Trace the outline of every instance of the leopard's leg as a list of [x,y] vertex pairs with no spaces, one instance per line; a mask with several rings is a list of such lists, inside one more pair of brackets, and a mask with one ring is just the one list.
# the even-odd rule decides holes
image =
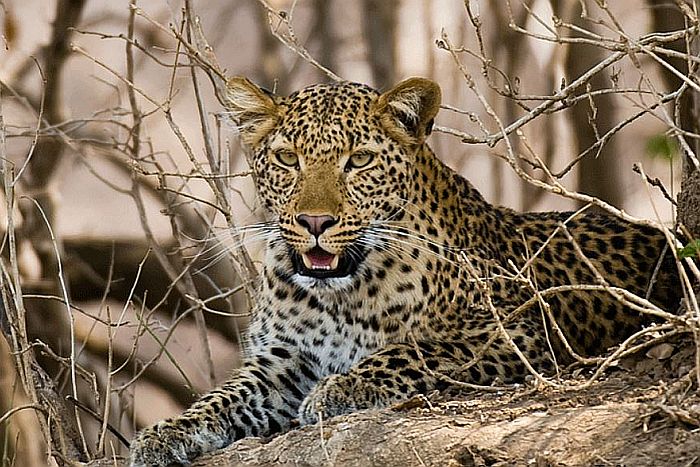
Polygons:
[[[346,373],[328,376],[319,382],[305,399],[299,410],[299,418],[302,424],[316,423],[321,418],[327,418],[364,409],[385,407],[417,394],[424,394],[436,389],[443,389],[450,386],[454,380],[476,384],[489,384],[497,378],[503,382],[513,382],[521,380],[529,373],[526,367],[511,345],[501,338],[474,358],[481,346],[468,340],[407,343],[393,344],[359,362]],[[543,340],[539,335],[516,334],[520,350],[537,371],[546,371],[552,368],[552,358],[543,347]],[[480,343],[486,339],[474,339]]]
[[292,420],[296,417],[300,403],[319,378],[318,369],[308,360],[295,353],[295,349],[281,345],[271,345],[263,352],[259,352],[249,357],[227,382],[204,396],[178,417],[165,420],[141,431],[131,443],[130,465],[134,467],[165,466],[172,464],[187,464],[200,454],[218,449],[246,436],[266,436],[289,428]]

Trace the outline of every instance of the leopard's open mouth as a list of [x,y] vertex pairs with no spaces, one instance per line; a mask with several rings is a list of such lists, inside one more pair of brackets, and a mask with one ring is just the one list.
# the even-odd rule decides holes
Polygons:
[[326,251],[317,246],[309,251],[301,255],[305,268],[309,270],[319,271],[320,270],[330,271],[338,269],[340,256]]
[[320,247],[317,246],[302,254],[293,251],[291,255],[295,271],[301,275],[320,279],[345,277],[353,274],[358,269],[359,261],[364,255],[360,254],[351,256],[346,254],[339,255],[328,252]]

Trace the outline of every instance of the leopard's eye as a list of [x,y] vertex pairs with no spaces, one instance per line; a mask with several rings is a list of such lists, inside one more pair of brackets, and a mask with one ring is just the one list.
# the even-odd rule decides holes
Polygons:
[[346,166],[346,170],[353,168],[357,169],[362,168],[370,164],[373,160],[375,156],[375,153],[368,151],[360,151],[351,155],[348,161]]
[[299,161],[298,157],[294,152],[287,150],[275,152],[275,156],[278,162],[284,166],[289,167],[299,167]]

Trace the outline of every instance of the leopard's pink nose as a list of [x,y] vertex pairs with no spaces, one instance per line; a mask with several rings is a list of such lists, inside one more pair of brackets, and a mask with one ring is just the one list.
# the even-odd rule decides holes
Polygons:
[[296,221],[313,235],[317,237],[319,236],[329,228],[338,223],[338,218],[328,215],[319,215],[321,216],[301,214],[296,217]]

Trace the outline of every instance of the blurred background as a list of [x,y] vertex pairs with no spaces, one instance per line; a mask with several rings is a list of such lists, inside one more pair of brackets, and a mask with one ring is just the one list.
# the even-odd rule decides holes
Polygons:
[[[69,428],[77,430],[77,458],[126,451],[114,434],[102,435],[104,413],[114,428],[129,439],[135,429],[181,411],[201,392],[223,380],[239,358],[237,345],[250,303],[248,295],[262,245],[253,239],[242,244],[231,229],[261,219],[243,151],[203,72],[195,71],[180,38],[189,38],[180,0],[1,0],[2,46],[0,53],[0,88],[5,186],[2,213],[4,280],[11,284],[13,264],[20,279],[24,310],[8,311],[0,344],[0,415],[44,396]],[[522,180],[505,160],[506,146],[493,138],[499,131],[494,115],[507,127],[622,49],[626,37],[635,41],[651,33],[684,30],[686,21],[676,1],[616,0],[602,10],[595,1],[411,0],[192,0],[206,37],[227,75],[244,75],[282,96],[312,83],[330,81],[329,75],[310,63],[310,57],[343,79],[367,83],[383,91],[407,76],[428,76],[443,87],[443,107],[430,143],[438,156],[467,178],[492,202],[519,210],[566,210],[581,207],[581,201],[549,193]],[[622,53],[568,95],[511,134],[513,148],[525,173],[552,185],[538,159],[567,190],[595,196],[636,217],[674,224],[672,198],[678,192],[681,169],[678,144],[669,131],[689,118],[674,92],[682,86],[681,79],[651,55]],[[16,412],[0,426],[0,465],[41,465],[47,458],[36,415],[29,409]],[[56,401],[29,386],[39,377],[24,355],[32,354],[55,387],[46,393],[73,396],[78,402]],[[665,64],[684,70],[683,56],[657,50]],[[660,43],[664,50],[683,50],[685,43],[682,36]],[[648,185],[632,168],[636,165],[667,191]],[[10,255],[9,230],[15,232],[16,256]],[[24,316],[26,331],[7,324]],[[570,42],[556,37],[583,38]]]

